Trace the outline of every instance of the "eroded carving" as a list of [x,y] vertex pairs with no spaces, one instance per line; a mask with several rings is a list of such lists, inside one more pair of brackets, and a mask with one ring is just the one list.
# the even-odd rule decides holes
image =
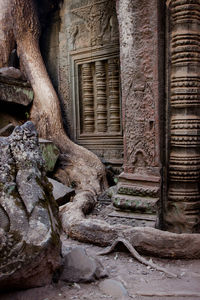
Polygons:
[[[122,93],[122,111],[124,130],[124,171],[119,177],[116,194],[113,198],[113,203],[117,208],[125,209],[148,214],[155,214],[157,207],[156,203],[159,199],[160,195],[160,174],[159,170],[160,166],[159,109],[159,103],[163,97],[160,94],[160,83],[163,79],[158,76],[159,65],[158,54],[160,51],[158,28],[161,29],[159,22],[159,10],[157,1],[137,0],[132,1],[128,0],[118,0],[116,5],[119,24],[120,40],[120,61]],[[156,8],[152,11],[152,7]]]
[[92,1],[92,3],[88,5],[77,8],[72,9],[71,12],[77,16],[84,20],[86,30],[88,30],[88,35],[90,39],[90,46],[94,46],[101,45],[105,44],[105,42],[109,43],[118,41],[119,36],[118,33],[118,25],[115,9],[115,1],[109,0],[105,0],[101,1]]
[[139,164],[144,170],[146,166],[156,166],[155,146],[156,142],[155,123],[155,105],[153,93],[151,85],[148,84],[132,90],[131,93],[132,97],[130,103],[126,107],[126,120],[127,124],[126,129],[127,151],[127,158],[129,166],[129,171],[133,172],[137,172]]
[[51,186],[45,176],[43,168],[44,163],[42,157],[38,144],[37,132],[32,122],[28,122],[23,125],[16,127],[12,135],[7,138],[0,138],[0,242],[0,284],[2,289],[7,288],[17,287],[24,288],[42,285],[51,281],[53,271],[59,266],[60,260],[59,226],[57,220],[57,208],[51,193]]

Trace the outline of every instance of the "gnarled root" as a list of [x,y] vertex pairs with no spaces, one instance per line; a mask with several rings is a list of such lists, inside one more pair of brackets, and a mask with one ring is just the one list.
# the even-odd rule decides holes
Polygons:
[[113,244],[109,247],[103,251],[98,253],[98,255],[105,255],[111,253],[119,243],[122,243],[129,251],[133,257],[143,264],[151,267],[154,268],[154,269],[165,273],[171,277],[175,277],[173,278],[179,277],[175,274],[170,272],[166,269],[162,267],[161,267],[154,263],[147,260],[140,255],[130,243],[128,240],[120,238],[116,239]]
[[86,219],[85,217],[95,205],[96,201],[90,191],[77,194],[73,202],[67,204],[61,208],[60,215],[64,231],[72,238],[84,242],[91,243],[102,246],[109,246],[117,240],[120,239],[124,239],[140,253],[164,258],[184,258],[193,259],[200,258],[200,234],[178,234],[147,227],[134,227],[122,225],[117,225],[113,226],[103,221],[95,219]]

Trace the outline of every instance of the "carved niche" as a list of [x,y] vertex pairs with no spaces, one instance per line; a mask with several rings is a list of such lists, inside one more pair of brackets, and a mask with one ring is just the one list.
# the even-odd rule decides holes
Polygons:
[[169,37],[168,40],[170,52],[169,77],[169,88],[168,95],[170,112],[169,119],[170,130],[169,151],[169,161],[168,176],[169,180],[168,195],[164,217],[165,225],[167,230],[180,233],[185,232],[199,232],[200,228],[200,191],[199,187],[200,179],[200,75],[199,71],[200,65],[200,1],[196,0],[172,0],[169,5],[169,16],[168,21],[170,25]]
[[71,72],[70,82],[71,92],[73,128],[72,136],[76,142],[93,151],[106,162],[116,165],[121,165],[123,156],[123,144],[122,135],[121,112],[120,77],[119,48],[119,38],[117,18],[116,14],[115,1],[111,0],[93,1],[81,1],[71,2],[68,15],[71,25],[68,32],[70,46],[68,50],[70,61],[69,61]]

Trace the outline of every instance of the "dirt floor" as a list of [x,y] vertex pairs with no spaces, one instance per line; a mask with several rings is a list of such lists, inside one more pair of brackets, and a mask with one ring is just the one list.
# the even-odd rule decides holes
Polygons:
[[[55,283],[49,286],[24,291],[12,292],[0,295],[0,300],[69,300],[73,299],[84,300],[94,300],[111,299],[127,300],[131,299],[140,300],[162,300],[185,299],[192,300],[200,299],[200,260],[171,260],[146,257],[149,261],[151,259],[155,263],[178,275],[178,278],[172,278],[162,272],[154,270],[147,266],[143,265],[132,258],[128,252],[120,252],[114,251],[113,253],[103,256],[98,256],[108,273],[108,278],[99,280],[92,283],[82,283],[68,284],[63,282]],[[89,256],[94,256],[103,249],[100,247],[81,243],[68,239],[66,235],[62,235],[63,248],[74,247],[80,247],[85,248]],[[99,205],[94,212],[94,215],[99,214],[106,219],[117,226],[117,222],[129,223],[134,221],[128,218],[108,217],[112,211],[111,207],[103,205]],[[122,292],[127,292],[126,296],[119,295],[114,297],[111,285],[110,291],[105,292],[101,287],[103,282],[109,279],[113,279],[122,288]]]

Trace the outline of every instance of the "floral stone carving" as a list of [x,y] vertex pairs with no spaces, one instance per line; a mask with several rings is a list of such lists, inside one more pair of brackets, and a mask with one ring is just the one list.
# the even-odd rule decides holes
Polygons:
[[26,122],[24,125],[16,127],[11,136],[0,138],[0,285],[1,289],[12,288],[26,288],[44,285],[51,282],[53,272],[60,266],[60,249],[59,226],[57,219],[57,207],[52,195],[52,186],[48,181],[44,171],[44,164],[38,143],[37,133],[32,122]]

